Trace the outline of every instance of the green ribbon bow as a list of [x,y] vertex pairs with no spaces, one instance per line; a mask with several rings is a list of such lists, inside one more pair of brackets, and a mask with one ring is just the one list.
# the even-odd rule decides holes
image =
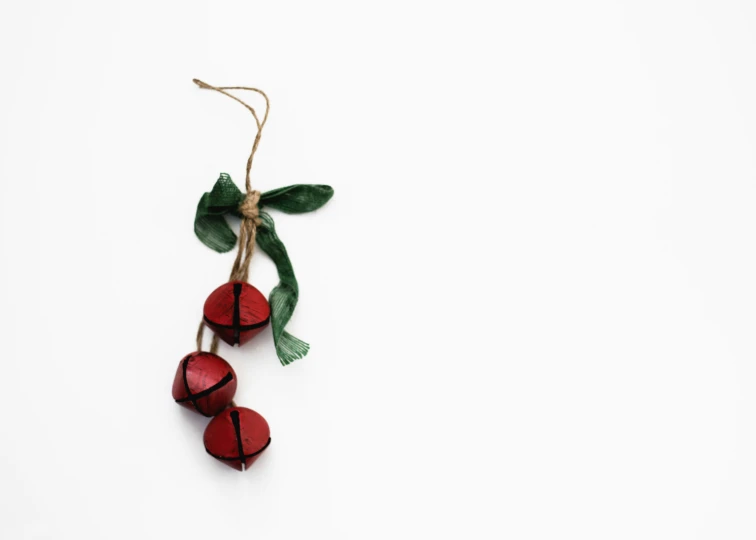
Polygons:
[[[257,244],[273,261],[277,269],[280,283],[270,292],[271,323],[277,354],[282,364],[286,365],[305,356],[310,348],[308,344],[285,331],[285,327],[292,315],[297,303],[299,290],[293,268],[285,247],[277,235],[272,217],[261,209],[265,207],[277,209],[289,214],[296,214],[314,211],[326,204],[333,196],[334,190],[328,185],[297,184],[262,193],[258,204],[261,223],[257,228]],[[212,190],[204,194],[198,204],[194,227],[196,236],[207,246],[220,253],[229,252],[237,243],[237,236],[226,221],[225,215],[232,215],[243,218],[238,209],[246,196],[233,182],[228,174],[222,173]]]

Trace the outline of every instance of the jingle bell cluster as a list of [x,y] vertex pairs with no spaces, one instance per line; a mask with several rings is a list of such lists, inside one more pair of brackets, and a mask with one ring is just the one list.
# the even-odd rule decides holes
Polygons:
[[[252,189],[250,174],[252,164],[269,111],[270,102],[264,91],[249,87],[215,87],[194,78],[196,86],[226,95],[241,104],[253,115],[257,129],[251,151],[246,163],[245,193],[239,189],[228,174],[221,173],[212,190],[203,194],[198,203],[194,223],[194,233],[206,246],[219,253],[231,251],[238,242],[238,251],[228,282],[211,293],[206,301],[197,341],[198,350],[181,359],[174,380],[172,394],[177,403],[211,419],[205,430],[204,443],[207,452],[216,459],[242,472],[253,463],[270,444],[270,429],[265,419],[255,411],[235,405],[233,401],[237,386],[236,374],[230,365],[216,353],[219,339],[232,346],[245,344],[270,324],[276,353],[282,365],[286,366],[308,354],[309,344],[285,330],[298,302],[299,288],[288,252],[276,232],[273,218],[266,210],[273,209],[289,214],[301,214],[318,210],[334,196],[334,189],[328,185],[310,184],[295,184],[271,190],[264,193]],[[247,283],[250,262],[256,246],[269,257],[276,267],[279,282],[270,292],[269,300],[256,288]],[[265,113],[259,116],[254,108],[227,91],[246,90],[257,94],[265,100]],[[202,336],[205,328],[209,328],[216,334],[209,352],[202,352]],[[237,237],[225,217],[233,217],[242,219]]]
[[[237,377],[231,365],[218,355],[208,352],[197,351],[189,354],[181,360],[175,375],[172,391],[173,399],[179,404],[206,417],[212,417],[204,432],[204,445],[208,454],[227,465],[241,471],[249,467],[271,443],[270,431],[267,421],[259,414],[251,409],[235,406],[233,400],[237,387]],[[222,340],[231,345],[242,345],[264,329],[270,321],[270,308],[267,300],[256,288],[245,282],[233,281],[223,285],[211,293],[204,305],[204,321]]]

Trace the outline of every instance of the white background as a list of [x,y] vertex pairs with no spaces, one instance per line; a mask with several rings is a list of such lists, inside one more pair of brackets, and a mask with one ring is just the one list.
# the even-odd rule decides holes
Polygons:
[[[3,2],[0,8],[0,376],[0,536],[4,539],[418,539],[753,539],[756,535],[756,94],[756,3],[714,0],[455,2],[313,2]],[[313,345],[310,357],[284,369],[275,356],[269,331],[241,349],[220,349],[240,375],[237,401],[267,417],[274,443],[250,471],[241,474],[207,457],[201,438],[206,420],[174,405],[169,391],[178,361],[191,350],[204,298],[226,278],[234,254],[216,255],[195,239],[192,224],[197,201],[223,170],[241,183],[254,128],[250,114],[227,98],[193,86],[194,76],[216,85],[254,85],[267,90],[274,105],[253,172],[254,186],[263,191],[292,183],[331,183],[337,194],[325,209],[307,216],[273,215],[299,275],[302,294],[290,330]],[[250,280],[267,293],[277,282],[271,261],[257,254]]]

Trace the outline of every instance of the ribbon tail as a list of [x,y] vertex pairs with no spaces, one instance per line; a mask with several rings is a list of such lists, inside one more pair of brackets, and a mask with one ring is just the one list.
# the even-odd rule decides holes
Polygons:
[[272,260],[276,266],[279,277],[279,283],[272,291],[269,298],[271,313],[271,324],[277,355],[284,366],[304,357],[309,352],[309,344],[299,339],[284,330],[291,317],[298,301],[299,289],[291,262],[285,247],[276,233],[272,217],[262,210],[259,215],[262,222],[257,229],[257,242],[260,247]]

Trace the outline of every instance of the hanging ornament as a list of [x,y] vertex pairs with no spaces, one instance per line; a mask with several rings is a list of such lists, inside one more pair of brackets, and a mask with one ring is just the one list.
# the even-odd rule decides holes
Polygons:
[[172,394],[175,401],[181,405],[209,417],[217,414],[229,406],[232,402],[237,386],[236,374],[230,364],[215,354],[207,352],[195,352],[186,356],[179,364],[174,380]]
[[239,470],[244,470],[250,466],[268,446],[271,442],[270,431],[267,421],[257,412],[243,407],[233,407],[223,411],[210,421],[205,431],[203,439],[206,450],[210,455],[228,465]]
[[[207,452],[218,460],[239,470],[247,469],[270,444],[270,429],[264,418],[257,412],[236,405],[233,400],[237,385],[236,375],[230,365],[217,354],[220,339],[232,346],[242,346],[270,325],[277,355],[283,366],[303,357],[309,352],[309,345],[285,330],[298,302],[299,288],[286,248],[276,233],[272,216],[262,208],[296,214],[314,211],[326,204],[333,196],[333,188],[325,185],[296,184],[262,193],[251,188],[250,174],[252,165],[269,112],[269,101],[265,93],[258,89],[246,87],[214,87],[194,78],[200,88],[216,91],[233,99],[249,110],[254,118],[257,130],[246,166],[245,192],[241,191],[226,173],[222,173],[211,190],[202,196],[197,207],[194,226],[196,236],[207,246],[219,253],[231,251],[238,244],[237,253],[228,282],[215,289],[207,298],[197,335],[197,351],[185,357],[180,363],[174,380],[173,397],[176,402],[205,416],[214,416],[205,429],[204,444]],[[276,265],[279,282],[272,290],[267,300],[259,290],[248,283],[249,269],[256,244]],[[265,112],[261,119],[255,109],[234,95],[228,90],[249,90],[262,96],[265,101]],[[205,326],[214,332],[209,352],[201,352]],[[226,220],[226,216],[241,218],[238,238]]]
[[262,293],[250,284],[239,281],[232,281],[221,286],[211,293],[204,304],[204,323],[208,326],[224,341],[230,345],[242,345],[259,333],[267,326],[270,320],[270,305]]

